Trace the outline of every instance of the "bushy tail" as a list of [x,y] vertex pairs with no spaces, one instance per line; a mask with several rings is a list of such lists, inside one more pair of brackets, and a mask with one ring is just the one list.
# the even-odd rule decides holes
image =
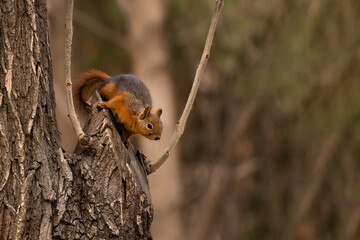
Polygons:
[[80,76],[77,81],[73,84],[73,89],[72,87],[73,94],[74,104],[79,113],[84,114],[86,113],[86,103],[95,90],[99,87],[101,83],[110,78],[110,76],[103,72],[98,70],[91,70],[81,75]]

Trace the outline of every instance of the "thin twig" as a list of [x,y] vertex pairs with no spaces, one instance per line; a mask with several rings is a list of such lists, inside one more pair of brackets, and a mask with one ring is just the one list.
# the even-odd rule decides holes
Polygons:
[[77,117],[75,112],[72,94],[71,70],[71,49],[72,45],[73,27],[72,22],[73,16],[73,12],[74,0],[68,0],[67,3],[66,15],[65,30],[65,72],[66,94],[69,116],[72,124],[78,138],[80,142],[84,139],[85,135],[82,129],[79,121]]
[[184,131],[186,123],[194,102],[205,68],[208,60],[213,39],[217,24],[223,4],[224,4],[224,0],[216,0],[216,5],[214,13],[211,22],[209,30],[203,52],[199,65],[196,72],[191,91],[188,98],[186,105],[180,119],[177,124],[174,132],[171,138],[168,146],[158,160],[154,164],[150,164],[147,168],[148,174],[155,172],[166,160],[170,155],[173,148],[177,143]]

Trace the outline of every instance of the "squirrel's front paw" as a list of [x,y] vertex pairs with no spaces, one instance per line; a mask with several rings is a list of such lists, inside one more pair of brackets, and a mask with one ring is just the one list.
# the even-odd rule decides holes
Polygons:
[[106,109],[107,108],[105,102],[99,102],[96,107],[99,109]]

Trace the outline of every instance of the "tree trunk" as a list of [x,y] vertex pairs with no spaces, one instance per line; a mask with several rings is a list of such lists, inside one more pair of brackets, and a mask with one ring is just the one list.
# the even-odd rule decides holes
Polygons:
[[46,2],[42,1],[33,2],[27,1],[3,1],[0,6],[1,26],[0,59],[1,63],[0,122],[0,220],[1,239],[49,239],[51,233],[52,219],[54,212],[52,205],[56,202],[58,182],[57,160],[60,143],[54,110],[55,106],[50,53],[49,47]]
[[149,230],[153,213],[146,175],[143,169],[141,153],[136,156],[132,146],[126,151],[115,128],[104,110],[99,115],[96,107],[92,109],[92,116],[85,130],[93,139],[88,146],[78,146],[75,154],[63,153],[56,121],[51,61],[49,45],[46,1],[3,1],[0,5],[1,24],[0,29],[0,77],[1,81],[0,90],[0,239],[147,239],[151,238]]

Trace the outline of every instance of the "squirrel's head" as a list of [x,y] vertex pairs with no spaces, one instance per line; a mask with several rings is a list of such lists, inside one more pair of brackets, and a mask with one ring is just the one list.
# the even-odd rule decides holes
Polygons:
[[151,140],[158,140],[161,138],[162,128],[162,123],[160,119],[161,113],[162,115],[162,111],[161,107],[154,112],[155,113],[151,112],[151,106],[147,106],[138,116],[138,123],[141,130],[140,134]]

